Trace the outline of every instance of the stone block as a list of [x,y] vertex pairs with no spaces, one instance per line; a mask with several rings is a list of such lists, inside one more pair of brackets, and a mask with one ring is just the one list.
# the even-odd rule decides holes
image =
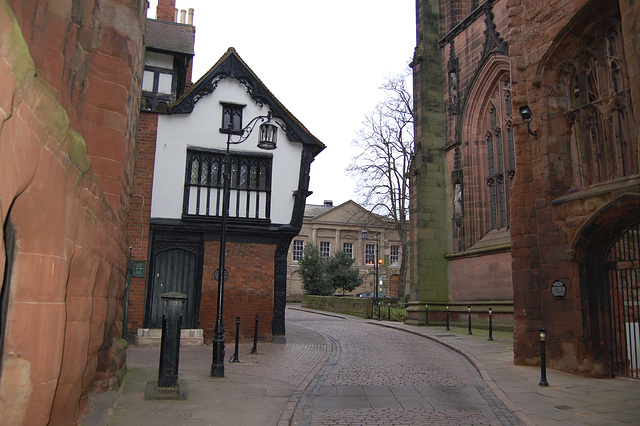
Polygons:
[[31,371],[31,363],[19,355],[11,354],[3,359],[2,380],[0,383],[0,424],[7,425],[21,425],[25,424],[26,411],[29,404],[32,392]]
[[[7,334],[5,338],[5,351],[14,353],[23,357],[31,363],[31,375],[34,385],[57,380],[60,369],[64,341],[65,319],[65,308],[64,303],[32,303],[14,302],[8,320]],[[20,290],[16,285],[12,291]]]

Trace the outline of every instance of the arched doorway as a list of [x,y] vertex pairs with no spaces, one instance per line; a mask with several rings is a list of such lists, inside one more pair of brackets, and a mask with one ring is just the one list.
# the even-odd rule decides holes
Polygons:
[[[600,365],[603,374],[618,375],[640,378],[638,372],[640,340],[638,334],[640,311],[640,278],[639,273],[640,239],[640,195],[628,193],[616,198],[600,208],[579,230],[572,244],[579,262],[582,305],[582,335],[584,335],[584,355],[595,365]],[[634,373],[631,367],[632,363],[636,364]]]
[[606,257],[607,283],[609,295],[609,311],[611,327],[612,371],[613,375],[640,378],[640,237],[640,222],[625,231],[611,246],[607,252]]

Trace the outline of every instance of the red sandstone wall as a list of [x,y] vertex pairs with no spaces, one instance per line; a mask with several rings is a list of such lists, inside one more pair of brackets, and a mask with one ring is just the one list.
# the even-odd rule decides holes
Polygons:
[[486,254],[481,256],[450,260],[449,265],[451,300],[458,301],[512,301],[511,262],[510,251],[496,254]]
[[[575,17],[597,19],[599,14],[584,6],[599,4],[585,0],[509,0],[510,54],[514,111],[525,104],[531,107],[539,133],[538,138],[531,137],[519,117],[514,120],[517,170],[513,189],[511,230],[512,240],[515,321],[514,341],[515,361],[520,364],[535,364],[539,362],[539,347],[538,328],[547,327],[548,345],[548,362],[552,367],[597,376],[609,375],[606,335],[600,339],[601,330],[597,324],[599,312],[589,312],[587,278],[580,275],[579,264],[585,260],[572,244],[587,222],[602,213],[601,209],[621,193],[619,189],[592,195],[586,194],[572,201],[557,202],[558,194],[566,194],[570,188],[556,177],[562,175],[563,150],[558,141],[561,129],[551,125],[549,119],[553,106],[548,99],[554,95],[547,82],[539,79],[544,76],[545,56],[554,46],[554,41]],[[631,88],[631,102],[636,123],[640,122],[640,67],[638,61],[639,33],[631,29],[640,26],[640,3],[627,0],[600,2],[609,11],[619,2]],[[633,215],[630,209],[613,209],[608,212],[607,220],[611,225],[596,229],[601,236],[613,237],[614,224],[626,221],[624,216]],[[553,279],[562,279],[567,285],[567,294],[563,300],[554,299],[548,289]],[[596,238],[584,234],[581,238]]]
[[[3,285],[10,285],[8,317],[5,335],[0,394],[0,424],[73,424],[88,407],[88,393],[92,390],[109,388],[117,382],[117,375],[124,362],[124,348],[120,340],[122,313],[122,294],[126,265],[124,215],[127,205],[140,94],[139,89],[144,21],[143,2],[115,0],[61,2],[29,0],[0,0],[0,212],[0,231],[8,221],[15,230],[17,240],[11,277]],[[5,258],[5,245],[0,243],[0,260]],[[0,276],[4,275],[5,261],[0,261]]]
[[[223,322],[226,333],[230,339],[235,340],[235,328],[236,316],[240,316],[241,325],[240,332],[241,338],[250,338],[254,335],[255,321],[255,315],[259,314],[259,327],[258,334],[260,339],[270,339],[274,305],[273,285],[275,246],[263,244],[254,244],[226,242],[226,268],[229,272],[229,278],[225,282],[224,295]],[[219,264],[219,242],[205,242],[204,267],[200,311],[200,325],[208,339],[212,339],[217,316],[218,284],[214,277],[214,273]]]

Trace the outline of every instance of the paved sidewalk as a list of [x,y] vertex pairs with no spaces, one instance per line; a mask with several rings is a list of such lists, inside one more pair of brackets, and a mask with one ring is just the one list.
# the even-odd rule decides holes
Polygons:
[[[210,346],[182,347],[180,354],[180,379],[188,381],[188,401],[144,401],[146,381],[157,379],[159,348],[128,347],[128,374],[121,389],[98,397],[90,416],[80,420],[83,425],[177,425],[185,424],[272,425],[290,425],[300,410],[307,390],[313,387],[327,365],[331,364],[332,344],[329,338],[301,326],[287,324],[287,344],[259,343],[257,355],[250,355],[251,343],[241,343],[239,352],[240,364],[225,363],[225,378],[213,378],[209,376],[212,351]],[[334,315],[352,321],[362,321],[419,335],[438,342],[463,355],[473,364],[491,389],[523,425],[576,424],[593,425],[640,424],[640,381],[622,378],[610,379],[588,379],[548,369],[547,376],[550,387],[540,387],[540,367],[513,366],[512,336],[507,333],[493,332],[494,341],[487,341],[487,330],[477,330],[469,337],[466,328],[420,327],[384,321],[375,321],[341,315]],[[234,348],[232,343],[226,346],[227,359],[231,358]],[[335,314],[304,309],[322,315]]]

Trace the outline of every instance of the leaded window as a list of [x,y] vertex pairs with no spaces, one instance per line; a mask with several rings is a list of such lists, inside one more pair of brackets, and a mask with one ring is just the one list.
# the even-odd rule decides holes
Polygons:
[[573,187],[582,187],[638,173],[637,154],[637,129],[630,113],[627,67],[620,32],[620,23],[616,18],[598,26],[584,37],[584,46],[574,57],[567,60],[562,69],[560,78],[564,87],[567,104],[566,114],[570,137],[572,183]]
[[[272,156],[262,154],[231,153],[229,157],[229,217],[247,219],[270,219],[271,186],[272,170]],[[183,217],[221,217],[222,213],[224,180],[223,175],[225,153],[220,151],[212,150],[188,149],[187,154],[187,161],[183,207]]]
[[242,119],[243,115],[242,114],[244,105],[233,104],[229,103],[222,103],[222,121],[220,131],[224,133],[229,132],[237,133],[242,131],[243,122]]
[[509,223],[509,193],[511,182],[515,172],[515,157],[513,132],[511,124],[512,107],[511,103],[510,84],[508,80],[502,80],[492,95],[488,106],[488,110],[486,115],[487,127],[485,138],[487,149],[487,175],[486,182],[489,188],[489,229],[498,229],[507,228]]

